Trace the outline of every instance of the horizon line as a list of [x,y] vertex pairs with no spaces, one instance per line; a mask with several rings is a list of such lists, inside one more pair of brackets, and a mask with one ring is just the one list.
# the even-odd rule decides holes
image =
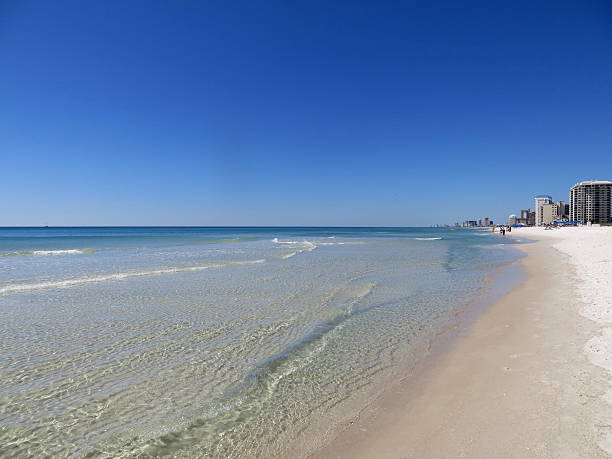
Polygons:
[[[31,228],[109,228],[429,228],[436,227],[443,228],[447,226],[437,226],[434,224],[425,226],[393,225],[368,225],[364,226],[314,225],[22,225],[0,226],[0,229]],[[452,225],[446,225],[449,227],[455,227]]]

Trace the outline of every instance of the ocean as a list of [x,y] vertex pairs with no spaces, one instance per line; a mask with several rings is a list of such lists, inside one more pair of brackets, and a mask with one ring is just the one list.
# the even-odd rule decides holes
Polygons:
[[0,310],[2,314],[0,343],[0,455],[8,457],[273,457],[305,454],[335,434],[335,429],[428,355],[432,341],[458,317],[465,315],[496,288],[494,278],[521,257],[511,241],[485,230],[450,228],[349,228],[90,227],[84,228],[0,228]]

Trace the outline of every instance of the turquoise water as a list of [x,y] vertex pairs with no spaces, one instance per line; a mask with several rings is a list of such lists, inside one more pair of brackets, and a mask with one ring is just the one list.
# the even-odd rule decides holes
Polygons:
[[93,456],[260,457],[303,454],[332,434],[339,422],[352,416],[387,384],[425,355],[431,338],[456,314],[488,290],[487,276],[518,258],[511,241],[478,230],[417,228],[0,228],[0,308],[3,314],[0,353],[0,456]]

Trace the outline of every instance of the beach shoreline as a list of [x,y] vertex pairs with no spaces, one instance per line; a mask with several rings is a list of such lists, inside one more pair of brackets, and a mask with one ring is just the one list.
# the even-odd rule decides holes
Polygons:
[[518,262],[528,277],[492,304],[472,323],[453,348],[437,358],[429,369],[397,383],[364,409],[358,417],[347,423],[336,437],[310,457],[608,457],[609,426],[607,417],[609,411],[603,398],[609,387],[605,364],[593,364],[593,357],[588,355],[588,344],[601,332],[600,325],[584,315],[585,299],[579,288],[584,283],[572,254],[559,249],[557,245],[571,233],[543,232],[539,229],[526,229],[513,232],[511,237],[534,238],[537,242],[518,246],[528,255]]
[[435,361],[436,348],[485,305],[500,273],[514,267],[519,254],[513,241],[493,236],[488,232],[449,228],[124,228],[32,229],[3,230],[3,264],[11,268],[0,271],[0,299],[7,324],[6,349],[0,370],[3,391],[0,451],[12,456],[89,454],[201,457],[303,457],[323,445],[384,390],[409,373],[421,373],[420,361]]

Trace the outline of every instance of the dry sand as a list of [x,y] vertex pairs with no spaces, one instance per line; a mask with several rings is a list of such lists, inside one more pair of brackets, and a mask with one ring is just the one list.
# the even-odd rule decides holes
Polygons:
[[612,429],[609,418],[610,410],[603,397],[609,389],[609,374],[605,367],[606,355],[599,355],[599,365],[593,365],[593,356],[588,354],[588,344],[601,333],[602,324],[585,315],[585,289],[578,289],[585,281],[572,254],[555,247],[566,239],[562,229],[540,234],[537,230],[513,231],[512,236],[538,237],[539,242],[520,246],[529,254],[520,263],[529,277],[485,311],[450,351],[441,356],[430,370],[400,382],[371,404],[333,440],[312,457],[371,458],[448,458],[465,457],[488,458],[610,458],[610,451],[606,452]]

